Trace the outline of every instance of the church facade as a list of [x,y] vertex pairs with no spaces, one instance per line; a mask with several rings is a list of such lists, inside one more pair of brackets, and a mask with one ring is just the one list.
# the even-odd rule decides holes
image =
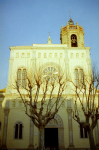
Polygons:
[[[18,80],[21,86],[25,81],[25,77],[24,79],[25,74],[31,70],[32,74],[36,69],[42,71],[43,73],[45,69],[48,75],[49,74],[50,78],[54,77],[53,72],[61,70],[61,72],[65,73],[71,77],[77,85],[81,76],[82,72],[87,72],[87,74],[90,74],[91,70],[90,47],[85,47],[84,40],[84,34],[82,26],[78,26],[78,22],[75,26],[71,18],[65,27],[62,26],[60,36],[61,44],[52,44],[50,35],[48,39],[47,44],[34,44],[31,46],[16,46],[10,47],[9,71],[8,78],[8,84],[6,88],[0,91],[0,145],[2,149],[37,149],[39,146],[39,132],[38,130],[28,116],[24,112],[22,109],[23,105],[20,98],[17,99],[15,98],[17,94],[15,89],[12,86],[16,79]],[[59,111],[55,116],[47,125],[45,128],[45,141],[46,149],[62,150],[75,149],[89,149],[89,141],[88,137],[87,132],[80,127],[79,124],[72,119],[72,112],[74,103],[73,98],[74,100],[74,94],[72,90],[71,84],[70,83],[65,92],[66,99],[62,105]],[[99,128],[95,127],[94,136],[96,144],[99,142],[98,135],[98,129]],[[49,141],[54,141],[54,144],[51,146]],[[84,118],[81,119],[84,121]]]

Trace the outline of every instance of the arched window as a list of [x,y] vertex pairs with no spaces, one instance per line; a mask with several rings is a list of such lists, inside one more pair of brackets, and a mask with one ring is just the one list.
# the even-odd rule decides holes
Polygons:
[[19,122],[15,124],[15,131],[14,138],[17,139],[22,139],[23,130],[23,126],[22,123]]
[[41,53],[38,53],[38,58],[41,58]]
[[75,84],[77,87],[81,87],[84,83],[84,78],[83,69],[79,68],[76,68],[75,71]]
[[25,88],[26,86],[26,69],[23,69],[22,74],[22,87]]
[[27,53],[27,58],[31,57],[30,56],[30,53]]
[[19,53],[16,53],[16,58],[19,58]]
[[17,81],[19,88],[21,85],[21,69],[18,69],[17,76]]
[[25,56],[24,52],[23,54],[22,52],[21,58],[24,58]]
[[26,69],[18,69],[17,74],[17,82],[19,87],[21,87],[25,88],[26,86],[26,75],[27,77]]
[[49,53],[49,58],[52,58],[52,53]]
[[61,54],[60,52],[60,58],[64,57],[63,56],[62,52]]
[[45,52],[44,54],[44,58],[47,58],[47,56]]
[[55,52],[54,57],[57,58],[57,53],[56,54]]
[[78,46],[77,43],[77,36],[74,34],[72,34],[71,37],[71,47],[77,47]]
[[19,101],[19,107],[22,107],[22,101]]

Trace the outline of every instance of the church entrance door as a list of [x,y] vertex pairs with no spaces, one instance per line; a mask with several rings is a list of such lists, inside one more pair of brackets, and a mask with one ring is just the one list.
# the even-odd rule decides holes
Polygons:
[[45,149],[48,150],[58,150],[58,128],[45,128],[44,135],[45,133]]

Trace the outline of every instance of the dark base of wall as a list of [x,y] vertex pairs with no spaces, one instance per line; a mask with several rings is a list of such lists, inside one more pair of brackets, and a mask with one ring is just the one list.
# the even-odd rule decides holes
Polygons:
[[6,145],[2,145],[0,148],[0,150],[7,150],[7,146]]
[[[32,148],[34,149],[30,148],[32,149],[25,149],[27,148],[21,149],[17,149],[13,148],[9,149],[6,147],[2,147],[4,146],[0,147],[0,150],[39,150],[36,148],[37,149]],[[90,148],[73,148],[73,150],[90,150]],[[71,150],[71,148],[65,148],[63,149],[64,148],[58,150]],[[97,147],[96,150],[99,150],[99,147]]]
[[[90,148],[75,148],[72,150],[90,150]],[[72,149],[66,148],[66,150],[70,150]]]

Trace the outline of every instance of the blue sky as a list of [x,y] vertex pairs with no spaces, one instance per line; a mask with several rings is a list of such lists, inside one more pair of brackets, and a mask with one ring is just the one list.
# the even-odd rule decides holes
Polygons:
[[7,84],[8,77],[9,61],[10,53],[9,46],[15,46],[32,45],[33,43],[42,44],[46,44],[47,42],[48,36],[48,32],[50,32],[51,39],[53,44],[60,44],[60,33],[61,25],[66,26],[67,23],[70,18],[69,15],[69,9],[71,13],[71,17],[74,22],[75,25],[77,21],[80,26],[82,25],[84,30],[85,36],[84,34],[85,46],[87,47],[91,47],[91,51],[90,49],[92,63],[96,63],[98,67],[99,61],[99,0],[0,0],[0,89],[5,88]]

